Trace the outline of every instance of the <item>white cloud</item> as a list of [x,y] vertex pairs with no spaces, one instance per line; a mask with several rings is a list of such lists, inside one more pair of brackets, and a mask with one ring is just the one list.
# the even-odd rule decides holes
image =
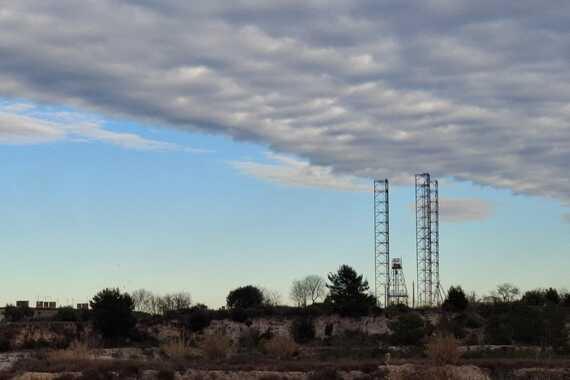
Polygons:
[[268,154],[268,158],[275,162],[273,163],[262,163],[254,161],[235,161],[231,162],[232,166],[238,169],[241,173],[264,180],[289,186],[300,187],[309,187],[343,191],[370,191],[370,185],[365,183],[361,179],[351,176],[333,174],[331,167],[315,166],[303,161],[281,155],[272,154]]
[[[64,140],[88,142],[95,141],[107,143],[129,149],[148,150],[163,150],[180,149],[176,144],[147,139],[132,133],[117,132],[106,129],[96,122],[85,116],[79,114],[54,112],[42,113],[36,110],[33,105],[25,104],[8,104],[0,108],[0,144],[23,145],[46,143]],[[22,112],[36,111],[28,114]]]

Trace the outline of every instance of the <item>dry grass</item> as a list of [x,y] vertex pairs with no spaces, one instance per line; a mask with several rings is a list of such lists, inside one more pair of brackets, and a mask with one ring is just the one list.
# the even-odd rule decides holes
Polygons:
[[59,350],[55,350],[48,353],[48,359],[55,360],[84,360],[89,359],[90,353],[88,345],[85,342],[73,341],[67,349]]
[[203,354],[206,358],[215,360],[227,358],[232,348],[231,340],[228,337],[220,335],[206,335],[200,340],[198,345]]
[[448,335],[443,335],[441,336],[437,335],[430,339],[426,346],[426,355],[432,360],[434,364],[438,366],[450,364],[454,365],[459,363],[461,356],[458,343],[455,337]]
[[187,359],[193,357],[193,349],[182,339],[178,339],[164,344],[160,346],[160,350],[166,356],[171,359]]
[[298,346],[291,338],[284,336],[275,336],[270,339],[265,341],[263,344],[264,351],[273,356],[280,358],[288,358],[292,357],[298,353]]

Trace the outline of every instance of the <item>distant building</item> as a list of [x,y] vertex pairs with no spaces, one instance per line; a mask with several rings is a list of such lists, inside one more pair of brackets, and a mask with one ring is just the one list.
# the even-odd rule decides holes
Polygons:
[[87,303],[78,303],[77,305],[77,309],[80,310],[88,310],[89,308],[89,304]]
[[29,301],[17,301],[16,303],[16,307],[23,308],[29,308]]

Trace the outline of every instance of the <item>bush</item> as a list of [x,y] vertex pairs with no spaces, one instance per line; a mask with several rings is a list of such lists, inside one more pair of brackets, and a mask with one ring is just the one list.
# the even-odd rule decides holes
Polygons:
[[392,332],[389,338],[391,343],[395,345],[417,345],[424,337],[426,333],[426,327],[422,317],[415,313],[410,313],[399,316],[397,320],[389,322],[389,327]]
[[202,352],[206,358],[215,360],[220,359],[226,358],[230,352],[231,346],[231,341],[228,337],[220,335],[206,335],[199,341],[199,347]]
[[446,310],[455,311],[464,311],[467,307],[469,302],[463,290],[460,286],[453,286],[449,289],[447,297],[443,304],[443,308]]
[[201,304],[197,304],[187,310],[186,315],[182,318],[184,326],[191,332],[199,332],[203,330],[209,326],[211,322],[212,318],[208,310],[206,305]]
[[525,292],[523,296],[522,295],[521,303],[531,306],[540,306],[544,305],[546,301],[545,298],[544,291],[543,291],[539,289],[535,289],[537,290],[532,290]]
[[456,338],[449,335],[436,335],[430,339],[426,346],[426,355],[432,360],[435,365],[448,365],[446,364],[454,365],[458,364],[461,354],[459,350],[459,346]]
[[66,307],[62,307],[58,309],[56,314],[54,318],[55,321],[72,322],[76,322],[82,319],[81,318],[79,311],[74,309],[73,307],[68,306]]
[[9,322],[19,322],[32,317],[34,314],[33,310],[28,307],[16,306],[10,305],[6,305],[4,312],[4,318]]
[[487,344],[498,345],[508,345],[512,344],[513,330],[508,319],[507,315],[496,315],[489,318],[485,327],[485,340]]
[[561,300],[560,295],[559,295],[557,290],[553,288],[550,288],[545,291],[544,296],[546,302],[551,304],[558,305],[559,304]]
[[314,372],[311,372],[308,377],[307,380],[342,380],[343,378],[341,374],[339,373],[337,369],[333,368],[324,368],[326,369],[321,369]]
[[285,336],[275,336],[263,342],[263,347],[265,352],[272,356],[280,358],[288,358],[292,357],[298,353],[298,347],[296,343],[290,338]]
[[228,308],[233,309],[243,309],[259,307],[263,304],[264,299],[262,291],[258,288],[254,286],[248,285],[249,286],[240,287],[231,291],[228,295],[226,301]]
[[48,358],[51,360],[70,360],[74,361],[81,360],[86,360],[90,358],[89,352],[89,348],[87,344],[83,342],[73,341],[67,349],[53,351],[49,353]]
[[125,337],[129,334],[131,329],[135,324],[135,319],[133,313],[134,303],[131,297],[126,293],[122,294],[118,289],[104,289],[96,295],[90,303],[92,310],[92,315],[95,329],[101,333],[106,338],[114,338]]
[[293,321],[291,328],[291,334],[296,342],[301,344],[309,342],[315,338],[315,329],[313,320],[310,318],[302,317]]
[[533,344],[539,344],[544,331],[543,320],[539,308],[533,306],[521,305],[517,305],[513,309],[509,316],[510,325],[512,329],[512,336],[514,340],[520,343]]
[[184,339],[180,338],[164,344],[160,346],[160,351],[167,357],[171,359],[189,359],[192,355],[192,350],[185,341]]

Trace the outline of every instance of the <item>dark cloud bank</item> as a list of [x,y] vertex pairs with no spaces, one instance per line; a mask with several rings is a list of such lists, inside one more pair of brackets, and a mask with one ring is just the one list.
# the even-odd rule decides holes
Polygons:
[[22,0],[0,4],[0,94],[51,103],[61,103],[103,113],[145,120],[185,130],[197,130],[265,144],[274,152],[295,154],[317,165],[330,166],[336,173],[364,177],[386,177],[402,182],[420,170],[522,193],[553,197],[567,204],[570,200],[570,183],[567,176],[570,159],[570,3],[566,1],[387,1],[210,1],[206,2],[133,0],[129,1]]

